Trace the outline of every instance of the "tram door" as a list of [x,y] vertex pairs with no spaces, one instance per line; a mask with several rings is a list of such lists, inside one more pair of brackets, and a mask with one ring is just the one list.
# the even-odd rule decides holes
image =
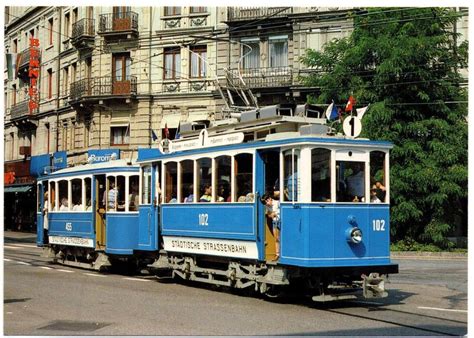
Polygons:
[[105,175],[96,175],[95,178],[95,214],[95,222],[96,244],[96,250],[104,250],[106,245],[105,213],[106,207],[103,201],[104,192],[106,188],[106,180]]
[[[38,183],[37,186],[37,245],[42,245],[44,241],[44,234],[43,227],[44,229],[43,222],[45,221],[44,218],[47,217],[47,213],[43,213],[44,205],[44,203],[46,203],[44,200],[44,188],[43,183]],[[48,185],[47,180],[44,184],[47,186]]]
[[[280,149],[272,149],[259,152],[263,163],[263,182],[260,183],[260,196],[266,193],[270,194],[274,200],[279,200],[280,196],[279,186],[280,168]],[[264,215],[262,215],[265,225],[264,229],[265,239],[265,260],[276,260],[276,244],[277,238],[274,236],[272,220]],[[263,207],[263,214],[265,214],[265,207]]]

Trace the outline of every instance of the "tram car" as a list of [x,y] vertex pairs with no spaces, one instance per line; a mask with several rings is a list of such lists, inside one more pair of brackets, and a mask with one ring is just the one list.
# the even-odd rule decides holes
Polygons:
[[108,162],[82,165],[59,170],[39,178],[37,186],[38,205],[37,214],[37,245],[45,248],[45,255],[52,258],[57,262],[79,267],[104,270],[112,265],[111,257],[120,259],[121,255],[131,255],[134,249],[139,249],[137,239],[139,176],[139,167],[124,160],[112,160]]
[[[75,197],[73,180],[82,175],[82,194],[88,194],[88,181],[95,211],[59,212],[60,194],[56,193],[55,204],[49,214],[49,247],[55,257],[68,254],[73,261],[75,252],[83,250],[82,246],[66,243],[71,237],[83,239],[87,245],[86,256],[95,267],[119,259],[135,259],[158,275],[170,273],[173,277],[241,289],[250,288],[272,297],[292,286],[303,288],[317,301],[342,299],[387,297],[383,277],[398,272],[398,266],[390,261],[390,206],[389,155],[392,143],[358,138],[361,122],[351,115],[347,135],[335,134],[318,112],[307,106],[286,105],[268,107],[232,114],[227,119],[180,124],[180,139],[162,141],[158,148],[139,149],[137,163],[140,167],[108,167],[103,173],[90,169],[65,169],[49,176],[47,183],[40,181],[40,190],[48,184],[58,192],[67,185],[69,198]],[[125,199],[125,210],[106,211],[106,218],[100,211],[101,185],[107,190],[109,177],[121,177],[128,197],[132,176],[139,186],[138,210],[130,210]],[[76,230],[73,219],[81,219]],[[44,244],[38,233],[39,245]]]

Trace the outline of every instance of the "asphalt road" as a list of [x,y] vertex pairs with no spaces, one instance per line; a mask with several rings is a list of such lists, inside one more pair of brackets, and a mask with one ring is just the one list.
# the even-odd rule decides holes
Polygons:
[[303,298],[290,296],[278,302],[211,287],[174,281],[159,282],[152,276],[129,276],[118,274],[100,274],[90,271],[50,264],[45,258],[40,257],[41,250],[33,244],[6,239],[4,246],[4,335],[237,335],[392,335],[412,336],[417,335],[463,335],[467,333],[467,260],[399,260],[400,274],[391,276],[386,286],[389,292],[389,298],[369,302],[357,301],[334,302],[325,304],[314,303]]

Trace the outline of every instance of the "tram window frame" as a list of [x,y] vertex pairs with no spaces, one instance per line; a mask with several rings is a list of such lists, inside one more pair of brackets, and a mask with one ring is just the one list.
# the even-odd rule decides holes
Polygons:
[[58,196],[56,193],[57,189],[56,184],[58,182],[54,181],[49,181],[49,188],[50,194],[49,192],[48,210],[50,212],[54,212],[58,211],[57,207],[59,203],[58,202],[57,200],[56,200]]
[[[282,192],[281,197],[283,202],[291,202],[289,203],[301,202],[301,190],[302,192],[301,179],[302,174],[301,171],[301,149],[297,148],[292,148],[290,149],[286,149],[281,151],[282,157],[282,176],[281,180]],[[286,157],[291,156],[290,162],[291,166],[287,169],[288,163]],[[290,191],[288,183],[291,177],[291,191]],[[295,172],[296,174],[296,181],[294,177]],[[296,194],[294,193],[296,188]],[[296,166],[296,172],[295,171]]]
[[150,205],[152,198],[151,200],[152,171],[152,165],[146,165],[141,168],[141,172],[140,176],[141,180],[140,189],[140,199],[139,201],[140,205]]
[[[255,165],[255,160],[254,153],[239,153],[234,155],[233,168],[234,170],[233,175],[234,181],[233,188],[231,191],[233,198],[233,202],[240,203],[253,203],[255,200],[255,195],[254,193],[255,189],[254,185]],[[246,162],[250,162],[250,172],[239,172],[239,168],[242,168],[240,161]],[[250,156],[250,161],[245,161],[245,159],[240,159],[245,156]],[[248,188],[244,188],[247,184]],[[245,193],[248,189],[250,191]]]
[[43,184],[42,182],[38,182],[37,185],[37,213],[42,213],[41,202],[41,196],[45,194],[41,192],[44,190],[42,188]]
[[[216,189],[215,200],[218,202],[231,202],[232,194],[232,156],[226,155],[221,155],[214,158],[215,168],[214,178],[213,185]],[[221,169],[226,167],[229,169],[224,169],[224,171]],[[220,191],[223,189],[224,190],[224,194]],[[229,163],[221,163],[227,161]],[[223,179],[227,176],[227,180]],[[227,187],[223,186],[227,184]]]
[[[332,192],[332,187],[333,183],[331,166],[332,168],[332,150],[327,148],[319,147],[311,148],[311,202],[320,203],[330,203],[333,201]],[[320,188],[316,192],[315,189],[319,185],[315,183],[327,180],[329,185],[323,190],[327,190],[326,194],[320,194]],[[318,155],[321,156],[329,156],[318,162],[322,164],[322,165],[315,166],[314,158]],[[317,180],[315,179],[315,175],[323,176],[326,178]],[[316,154],[317,150],[326,152],[324,154]],[[319,170],[316,173],[315,170]],[[322,171],[324,168],[325,172]]]
[[92,205],[92,177],[86,177],[83,179],[84,185],[83,193],[84,205],[84,211],[89,212],[93,210]]
[[[84,209],[83,192],[83,182],[82,178],[78,178],[76,177],[70,179],[71,185],[71,199],[70,210],[75,212],[78,211],[83,211]],[[80,203],[77,204],[73,203],[73,200],[78,196],[80,196],[79,201],[75,200]]]
[[[335,164],[336,168],[336,191],[337,189],[336,198],[336,202],[343,203],[368,203],[366,175],[367,163],[368,162],[359,160],[337,160]],[[362,178],[363,185],[362,189],[364,193],[361,197],[361,200],[355,200],[355,197],[351,197],[348,193],[347,178],[353,176],[354,171],[357,167],[362,174],[363,180]],[[341,175],[341,164],[348,164],[349,168],[342,167],[343,172]],[[350,170],[351,170],[349,174],[346,174],[346,170]]]
[[[176,161],[170,161],[165,163],[164,164],[164,202],[167,204],[174,204],[177,202],[178,182],[178,165]],[[175,166],[174,177],[169,173],[171,164]],[[170,177],[172,180],[171,185],[168,183]],[[173,192],[175,196],[173,198]]]
[[[213,185],[214,176],[213,163],[213,158],[207,156],[196,159],[196,174],[195,176],[196,180],[195,184],[198,193],[196,197],[197,202],[201,203],[214,202],[215,200]],[[208,201],[203,201],[202,198],[205,194],[205,188],[209,184],[211,191],[211,199]],[[204,172],[201,168],[207,168],[208,171],[204,179]],[[208,166],[203,165],[204,162],[208,162]],[[201,181],[205,181],[204,183]]]
[[[62,212],[68,212],[72,209],[70,208],[69,187],[69,180],[65,179],[63,179],[58,181],[57,180],[58,196],[59,201],[58,205],[61,204],[58,209],[57,211]],[[62,204],[62,200],[63,202],[65,198],[67,202],[67,204],[66,209],[61,210]],[[65,189],[65,193],[64,195],[64,191]]]
[[[389,173],[388,152],[380,150],[372,150],[369,155],[369,159],[370,167],[369,173],[370,177],[369,186],[370,191],[369,196],[369,201],[371,204],[376,203],[389,203]],[[373,191],[377,197],[380,202],[373,200],[372,195]],[[379,159],[374,158],[379,155]],[[378,185],[377,182],[380,182],[381,185]]]
[[128,195],[128,200],[124,201],[126,202],[126,211],[129,212],[138,212],[139,202],[139,175],[137,174],[132,174],[127,176],[127,183],[128,191],[126,191],[127,197]]
[[[180,160],[179,164],[181,169],[180,174],[181,178],[179,183],[180,199],[179,203],[195,203],[196,201],[194,179],[194,160],[188,159]],[[190,180],[189,177],[184,176],[191,174]],[[192,196],[192,199],[190,200],[189,196]],[[189,165],[191,167],[185,167]]]

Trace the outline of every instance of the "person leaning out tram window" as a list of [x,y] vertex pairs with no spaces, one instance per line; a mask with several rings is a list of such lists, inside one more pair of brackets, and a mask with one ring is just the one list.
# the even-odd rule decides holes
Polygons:
[[272,194],[267,193],[262,196],[261,201],[265,206],[266,210],[265,214],[272,222],[272,232],[274,236],[276,241],[275,245],[276,255],[276,259],[278,259],[280,254],[280,237],[279,239],[281,225],[280,220],[280,205],[279,201],[272,198]]
[[212,189],[210,185],[209,184],[205,184],[203,188],[203,195],[201,196],[199,201],[202,202],[211,202],[212,200]]
[[379,181],[378,181],[372,186],[371,191],[371,203],[372,201],[372,197],[376,197],[373,199],[375,200],[375,198],[380,201],[381,202],[374,202],[377,203],[382,203],[385,201],[386,193],[386,189],[384,185]]

